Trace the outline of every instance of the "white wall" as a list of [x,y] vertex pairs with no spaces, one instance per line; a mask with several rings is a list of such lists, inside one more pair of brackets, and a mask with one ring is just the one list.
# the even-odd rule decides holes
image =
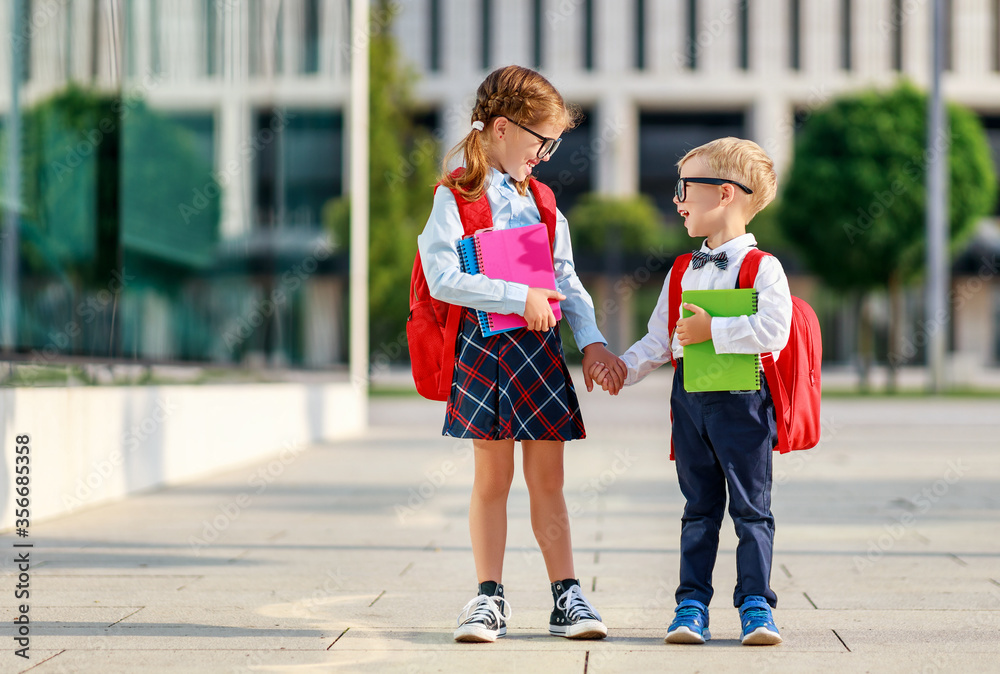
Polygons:
[[191,481],[218,472],[276,457],[287,462],[308,443],[352,437],[363,433],[367,424],[367,389],[346,383],[281,383],[186,386],[17,388],[0,391],[0,531],[15,527],[16,471],[15,439],[22,434],[30,435],[30,515],[33,523],[118,499],[148,488]]

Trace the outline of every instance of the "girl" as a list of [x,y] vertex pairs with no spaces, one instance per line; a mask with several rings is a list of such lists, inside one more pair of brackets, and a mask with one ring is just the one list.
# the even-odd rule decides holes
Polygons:
[[[534,194],[555,205],[550,189],[531,179],[533,168],[553,155],[564,131],[576,125],[578,115],[544,77],[529,69],[511,65],[492,72],[479,87],[468,136],[445,156],[443,174],[426,227],[417,242],[431,296],[439,300],[467,307],[458,339],[454,375],[443,435],[473,439],[475,474],[470,510],[470,531],[479,587],[476,595],[462,611],[454,638],[458,641],[491,642],[505,634],[510,611],[501,584],[507,525],[506,504],[514,470],[514,442],[522,443],[524,477],[529,491],[532,527],[543,554],[555,602],[549,625],[550,634],[572,638],[602,638],[608,633],[598,614],[584,597],[574,571],[567,510],[563,493],[563,442],[586,437],[577,397],[564,359],[558,326],[548,301],[556,297],[584,354],[583,371],[588,390],[592,390],[591,366],[598,362],[609,363],[611,376],[624,382],[625,366],[609,351],[596,323],[593,302],[575,272],[567,221],[557,209],[540,209]],[[464,232],[458,201],[488,205],[486,212],[496,230],[538,223],[545,217],[555,217],[554,260],[558,292],[461,272],[457,244]],[[528,327],[484,338],[474,315],[476,309],[524,316]],[[449,173],[449,162],[462,151],[465,168]],[[463,203],[462,213],[472,217]]]

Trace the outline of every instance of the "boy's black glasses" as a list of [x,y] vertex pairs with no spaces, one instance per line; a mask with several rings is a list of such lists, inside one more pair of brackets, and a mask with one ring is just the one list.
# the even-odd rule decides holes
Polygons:
[[686,182],[694,183],[717,185],[732,184],[740,188],[747,194],[753,194],[752,190],[744,185],[736,181],[726,179],[712,178],[682,178],[677,181],[675,188],[675,196],[679,202],[684,202],[686,198]]
[[537,159],[543,159],[555,153],[561,143],[561,138],[548,138],[541,135],[505,116],[500,116],[539,139],[542,143],[537,153]]

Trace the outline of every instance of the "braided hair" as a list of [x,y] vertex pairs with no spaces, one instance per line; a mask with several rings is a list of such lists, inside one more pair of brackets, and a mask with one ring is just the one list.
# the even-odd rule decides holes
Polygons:
[[[472,129],[465,138],[450,150],[444,158],[440,183],[449,188],[456,189],[470,202],[483,197],[490,166],[487,150],[489,124],[494,118],[502,116],[524,126],[548,123],[558,124],[568,130],[576,126],[581,115],[576,106],[567,106],[562,97],[549,81],[536,71],[512,64],[491,72],[478,88],[471,121],[483,123],[484,131]],[[451,176],[449,165],[460,152],[463,156],[465,169],[456,177]],[[530,176],[515,185],[522,196],[527,193]]]

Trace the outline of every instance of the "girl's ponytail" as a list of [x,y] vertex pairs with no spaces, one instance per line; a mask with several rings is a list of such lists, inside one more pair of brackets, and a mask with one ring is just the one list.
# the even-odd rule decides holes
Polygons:
[[[493,71],[479,87],[471,121],[483,123],[483,131],[473,127],[465,138],[450,150],[444,158],[440,183],[446,187],[457,190],[469,201],[478,200],[484,194],[490,167],[487,144],[491,136],[490,123],[496,117],[503,116],[523,126],[551,122],[561,125],[567,130],[576,126],[581,115],[575,106],[568,108],[562,97],[545,77],[533,70],[513,65]],[[459,153],[463,154],[464,170],[453,176],[449,166]],[[517,184],[518,192],[523,196],[527,193],[529,177]]]

